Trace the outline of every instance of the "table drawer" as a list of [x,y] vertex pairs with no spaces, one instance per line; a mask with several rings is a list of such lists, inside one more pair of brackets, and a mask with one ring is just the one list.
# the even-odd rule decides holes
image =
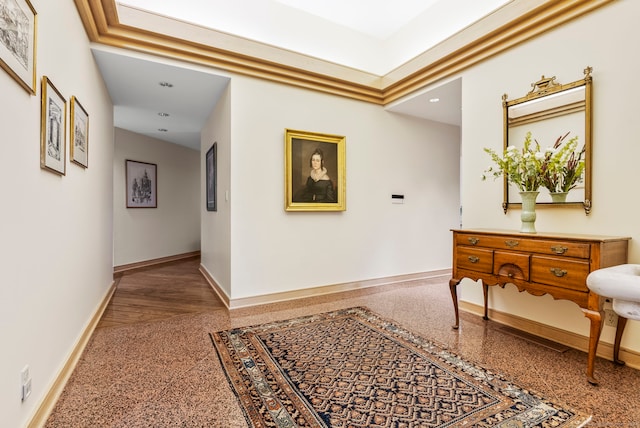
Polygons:
[[457,247],[456,256],[456,266],[461,269],[471,270],[486,273],[491,273],[493,265],[493,251],[485,249],[466,247]]
[[519,279],[527,281],[529,280],[530,262],[530,255],[514,252],[494,251],[493,273],[513,279]]
[[525,236],[499,236],[465,233],[456,234],[456,244],[476,247],[487,248],[501,249],[544,254],[588,259],[590,255],[590,243],[560,241],[540,239],[535,239]]
[[531,263],[531,281],[580,291],[589,292],[586,283],[586,278],[589,273],[589,263],[585,261],[573,260],[569,260],[562,258],[554,257],[532,256]]
[[525,250],[527,251],[544,254],[586,259],[589,259],[590,253],[590,244],[586,243],[560,241],[544,240],[534,240],[532,241],[528,241],[524,246]]

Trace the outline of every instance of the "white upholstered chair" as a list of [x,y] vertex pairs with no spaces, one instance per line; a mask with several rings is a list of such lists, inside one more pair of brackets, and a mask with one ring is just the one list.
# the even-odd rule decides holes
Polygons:
[[619,364],[624,364],[618,357],[621,338],[627,319],[640,320],[640,264],[624,264],[596,270],[590,273],[587,278],[587,287],[592,291],[603,297],[611,298],[613,310],[619,317],[614,347],[614,361]]

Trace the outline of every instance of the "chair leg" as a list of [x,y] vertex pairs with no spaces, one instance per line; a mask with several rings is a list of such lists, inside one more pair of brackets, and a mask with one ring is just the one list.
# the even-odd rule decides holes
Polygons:
[[621,317],[623,316],[618,316],[614,346],[614,353],[613,358],[615,363],[619,365],[625,365],[625,362],[619,359],[619,352],[621,340],[627,322],[627,318]]

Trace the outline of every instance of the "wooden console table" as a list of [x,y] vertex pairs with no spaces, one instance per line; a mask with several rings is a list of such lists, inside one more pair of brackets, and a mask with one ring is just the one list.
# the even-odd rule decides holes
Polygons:
[[[478,230],[453,230],[453,271],[450,286],[455,312],[455,330],[459,325],[457,286],[464,277],[475,281],[482,280],[484,297],[484,320],[488,319],[488,287],[494,285],[504,286],[508,283],[514,284],[520,292],[524,291],[537,296],[549,294],[555,299],[564,299],[576,303],[590,320],[590,330],[587,369],[587,379],[592,384],[598,384],[593,375],[596,352],[602,325],[602,298],[588,289],[586,285],[586,277],[592,270],[627,263],[629,237],[565,234],[531,234],[509,231],[476,229]],[[619,322],[613,358],[617,359],[624,323]]]

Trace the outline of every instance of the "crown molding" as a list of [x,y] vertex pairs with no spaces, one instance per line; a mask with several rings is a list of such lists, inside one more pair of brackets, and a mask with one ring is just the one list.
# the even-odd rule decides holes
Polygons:
[[115,0],[74,0],[90,42],[181,60],[239,74],[382,105],[390,103],[440,80],[454,75],[480,62],[602,7],[615,0],[515,0],[387,74],[380,76],[294,52],[126,6],[116,4]]

